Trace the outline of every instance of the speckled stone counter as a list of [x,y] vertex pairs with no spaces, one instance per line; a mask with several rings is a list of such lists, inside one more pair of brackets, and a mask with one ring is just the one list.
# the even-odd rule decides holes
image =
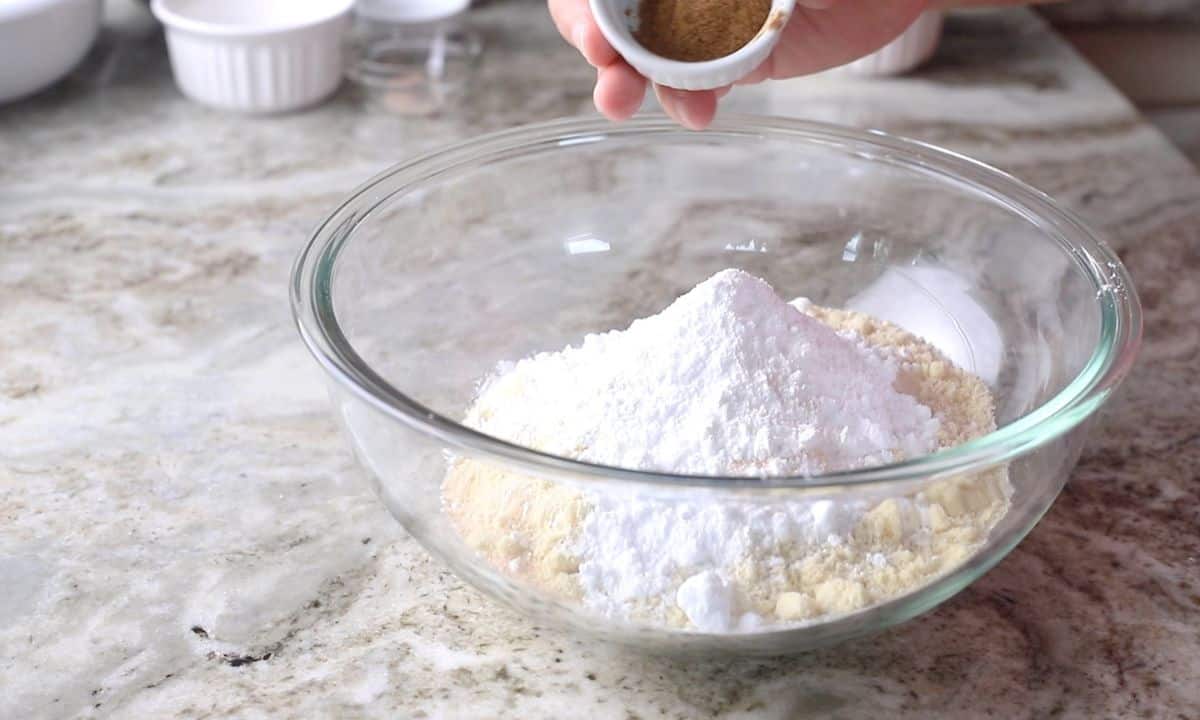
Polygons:
[[805,656],[766,661],[661,659],[574,639],[519,618],[462,584],[413,542],[375,501],[330,418],[318,371],[295,336],[285,296],[288,267],[310,228],[354,184],[396,160],[438,143],[522,122],[589,111],[591,71],[555,38],[541,3],[498,2],[473,17],[489,44],[470,100],[436,120],[396,118],[346,87],[331,103],[305,114],[261,119],[216,113],[188,103],[173,89],[160,37],[110,39],[66,84],[0,112],[0,717],[586,717],[591,718],[1200,717],[1200,329],[1200,182],[1193,168],[1033,15],[1018,11],[955,18],[935,63],[915,77],[888,82],[825,77],[735,91],[730,104],[738,109],[880,127],[951,147],[999,165],[1071,204],[1108,233],[1137,280],[1146,309],[1146,345],[1139,365],[1057,504],[1021,547],[982,580],[931,614],[875,638]]

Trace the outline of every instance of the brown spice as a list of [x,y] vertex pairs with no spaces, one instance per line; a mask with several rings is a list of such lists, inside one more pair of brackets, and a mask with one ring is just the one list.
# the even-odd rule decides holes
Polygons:
[[675,60],[694,62],[710,60],[726,56],[741,48],[756,36],[767,19],[771,4],[770,0],[641,0],[639,7],[639,23],[634,35],[638,42],[656,55]]

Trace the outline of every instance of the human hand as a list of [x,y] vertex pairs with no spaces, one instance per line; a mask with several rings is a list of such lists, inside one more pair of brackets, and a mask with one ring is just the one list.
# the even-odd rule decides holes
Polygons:
[[[842,65],[874,52],[898,36],[926,9],[942,9],[950,6],[1031,4],[1042,0],[797,0],[797,4],[774,49],[766,61],[737,84],[745,84],[806,75]],[[619,121],[630,118],[641,105],[649,81],[622,59],[605,39],[592,17],[587,0],[548,0],[549,9],[559,31],[598,72],[593,97],[596,108],[608,118]],[[702,129],[711,123],[719,99],[729,92],[730,87],[701,91],[686,91],[655,85],[654,90],[664,111],[677,122],[691,129]]]

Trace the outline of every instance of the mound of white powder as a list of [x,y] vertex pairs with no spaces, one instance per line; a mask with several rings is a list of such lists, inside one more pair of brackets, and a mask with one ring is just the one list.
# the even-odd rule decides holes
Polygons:
[[[579,345],[507,365],[485,383],[464,422],[484,432],[539,450],[607,465],[703,475],[797,475],[871,466],[927,453],[992,430],[991,399],[984,385],[913,336],[862,315],[784,302],[766,283],[741,271],[727,269],[699,285],[657,315],[636,321],[626,330],[587,336]],[[894,498],[741,501],[701,494],[667,498],[580,491],[464,459],[454,464],[444,486],[445,507],[466,541],[492,562],[559,595],[575,599],[606,616],[652,620],[708,632],[734,632],[852,611],[893,597],[956,566],[976,548],[1007,507],[1008,484],[1002,472],[943,482],[914,495]]]
[[765,282],[739,270],[725,270],[709,278],[655,316],[633,322],[627,330],[588,335],[579,346],[522,360],[486,385],[466,421],[476,428],[523,445],[600,464],[677,473],[712,475],[803,475],[869,466],[928,453],[936,447],[938,424],[927,407],[892,388],[897,372],[895,363],[856,340],[843,336],[780,299]]

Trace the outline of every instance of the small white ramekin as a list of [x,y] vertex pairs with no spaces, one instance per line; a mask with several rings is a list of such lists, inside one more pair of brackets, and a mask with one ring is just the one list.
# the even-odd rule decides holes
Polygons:
[[96,37],[101,25],[102,5],[100,0],[0,0],[0,103],[12,101],[32,94],[52,84],[64,76],[83,59]]
[[912,25],[891,42],[875,52],[851,63],[842,68],[846,73],[863,76],[888,76],[901,74],[915,68],[930,58],[938,46],[942,33],[944,15],[942,11],[930,10],[922,13]]
[[773,0],[766,23],[756,36],[744,46],[730,55],[712,60],[699,62],[685,62],[668,59],[650,52],[633,38],[633,30],[637,21],[638,0],[589,0],[593,16],[602,33],[615,50],[638,72],[658,84],[685,90],[702,90],[718,88],[730,84],[747,75],[764,62],[780,37],[780,32],[790,17],[796,0]]
[[255,113],[285,112],[312,105],[333,93],[342,82],[342,38],[349,26],[352,0],[152,0],[152,12],[164,24],[171,63],[177,85],[184,94],[195,101],[219,108]]

